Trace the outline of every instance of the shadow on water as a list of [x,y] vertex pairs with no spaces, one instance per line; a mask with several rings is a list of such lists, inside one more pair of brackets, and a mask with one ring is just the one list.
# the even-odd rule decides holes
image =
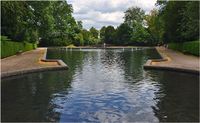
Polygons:
[[197,75],[186,74],[184,73],[157,71],[148,71],[148,75],[152,77],[153,80],[159,82],[160,86],[159,85],[159,89],[155,94],[155,99],[157,103],[154,107],[153,105],[152,107],[156,117],[158,117],[161,122],[171,122],[175,121],[180,122],[195,122],[199,121],[199,79]]
[[60,72],[56,72],[52,73],[53,72],[36,73],[23,76],[19,76],[6,79],[2,80],[1,87],[1,115],[2,121],[46,121],[47,112],[49,116],[52,113],[51,117],[56,119],[60,117],[55,116],[60,114],[54,114],[53,113],[52,106],[50,101],[52,92],[53,93],[59,92],[67,88],[71,89],[70,88],[70,82],[68,79],[64,79],[65,77],[66,72],[62,73],[64,72],[58,71]]
[[3,79],[1,85],[1,115],[2,121],[41,121],[74,122],[129,122],[140,122],[179,121],[199,121],[199,104],[199,83],[198,76],[194,75],[165,71],[155,71],[151,70],[147,71],[143,71],[143,64],[150,58],[161,58],[155,49],[147,49],[134,51],[118,49],[113,50],[109,49],[85,49],[68,51],[61,49],[48,49],[47,57],[50,59],[62,59],[69,67],[69,71],[56,71],[37,73]]

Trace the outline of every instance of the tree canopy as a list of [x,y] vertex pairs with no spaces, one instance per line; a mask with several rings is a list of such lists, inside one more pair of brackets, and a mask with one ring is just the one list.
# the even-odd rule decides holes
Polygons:
[[165,42],[183,42],[188,41],[199,40],[199,1],[184,1],[180,2],[176,1],[167,1],[165,2],[158,2],[158,4],[162,7],[159,9],[159,13],[156,17],[157,19],[158,17],[161,22],[162,26],[161,27],[163,31],[163,35],[162,40]]
[[1,23],[2,30],[1,35],[7,36],[13,40],[21,42],[39,42],[39,45],[44,46],[65,46],[70,44],[81,45],[89,45],[98,43],[98,32],[95,28],[91,28],[89,32],[87,30],[88,36],[83,29],[82,22],[80,21],[76,21],[72,15],[73,9],[71,5],[66,2],[68,1],[63,0],[61,1],[1,1],[1,5],[2,9],[1,14],[2,14]]
[[117,45],[154,45],[162,43],[177,42],[181,42],[199,40],[199,1],[184,1],[180,2],[176,1],[157,1],[156,5],[157,5],[159,9],[153,9],[149,14],[145,14],[144,10],[138,7],[132,7],[128,8],[125,12],[124,18],[124,22],[118,26],[115,30],[113,29],[112,33],[108,32],[108,33],[104,31],[109,27],[103,27],[101,30],[101,40],[105,42]]
[[73,11],[72,5],[68,4],[65,0],[59,1],[1,1],[1,35],[6,36],[11,39],[15,41],[22,42],[33,42],[31,43],[39,42],[39,46],[65,46],[71,44],[78,45],[76,46],[85,45],[95,45],[100,43],[104,43],[115,45],[155,45],[159,43],[178,42],[183,42],[188,41],[199,40],[199,1],[184,1],[180,2],[174,1],[157,1],[156,5],[157,5],[159,9],[153,9],[149,14],[145,14],[145,11],[138,7],[131,7],[127,9],[124,13],[124,22],[117,27],[109,26],[104,26],[99,30],[92,27],[88,30],[84,29],[81,21],[76,21],[72,15]]

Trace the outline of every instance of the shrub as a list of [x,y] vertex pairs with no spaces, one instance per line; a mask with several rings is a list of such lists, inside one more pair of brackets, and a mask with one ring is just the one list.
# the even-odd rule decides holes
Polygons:
[[31,50],[37,48],[37,45],[35,44],[24,42],[18,42],[10,41],[10,39],[9,39],[5,36],[1,36],[1,58],[4,58],[9,56],[14,55],[18,52],[21,51],[23,52]]
[[192,42],[177,43],[172,43],[168,44],[168,45],[170,49],[177,50],[184,53],[193,54],[191,55],[199,56],[199,49],[200,41],[190,41]]
[[72,44],[71,44],[66,47],[68,48],[75,48],[77,47]]

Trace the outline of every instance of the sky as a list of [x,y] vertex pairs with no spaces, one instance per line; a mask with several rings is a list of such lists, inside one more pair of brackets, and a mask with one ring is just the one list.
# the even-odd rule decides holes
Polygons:
[[103,26],[106,26],[111,25],[115,27],[116,27],[124,21],[123,16],[124,18],[124,13],[129,7],[136,6],[141,8],[147,13],[149,13],[155,6],[155,4],[157,0],[67,0],[67,2],[73,6],[73,18],[74,16],[77,21],[82,21],[83,23],[83,27],[87,29],[91,28],[92,27],[99,29]]

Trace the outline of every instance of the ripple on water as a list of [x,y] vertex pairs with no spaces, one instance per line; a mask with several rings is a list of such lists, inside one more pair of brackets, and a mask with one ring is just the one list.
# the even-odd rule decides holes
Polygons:
[[[142,66],[148,58],[156,58],[155,54],[157,53],[152,50],[143,50],[131,52],[130,51],[114,50],[102,50],[84,49],[81,51],[52,51],[47,58],[62,59],[71,67],[67,72],[59,71],[49,72],[32,75],[26,75],[29,77],[22,77],[14,79],[3,80],[7,82],[2,82],[2,110],[5,115],[2,115],[4,121],[15,120],[22,120],[26,118],[33,121],[46,121],[75,122],[148,122],[171,121],[198,121],[199,107],[198,102],[199,96],[198,92],[199,88],[198,77],[193,76],[191,75],[168,72],[144,71]],[[42,115],[35,115],[33,115],[38,113]],[[12,113],[17,111],[17,113]]]

